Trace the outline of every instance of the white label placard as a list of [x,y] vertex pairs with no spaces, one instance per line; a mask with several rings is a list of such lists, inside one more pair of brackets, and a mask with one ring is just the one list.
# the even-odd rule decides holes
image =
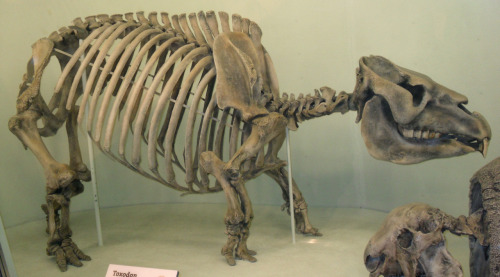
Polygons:
[[164,277],[177,277],[179,272],[175,270],[170,270],[151,268],[140,267],[110,264],[106,273],[105,277]]

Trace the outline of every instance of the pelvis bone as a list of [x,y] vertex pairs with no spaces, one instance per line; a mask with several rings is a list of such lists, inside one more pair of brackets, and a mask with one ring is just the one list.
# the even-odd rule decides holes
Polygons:
[[361,128],[362,134],[369,152],[375,158],[400,164],[412,164],[436,158],[443,158],[463,155],[477,150],[486,155],[488,144],[491,137],[491,130],[486,120],[478,112],[471,113],[464,106],[468,101],[467,97],[441,85],[421,73],[415,72],[396,65],[384,58],[375,56],[360,58],[360,64],[357,75],[357,83],[353,97],[353,103],[358,111],[358,121],[362,119]]
[[370,273],[369,277],[388,276],[398,276],[403,275],[409,277],[423,275],[436,277],[449,276],[463,276],[462,268],[458,261],[446,249],[443,232],[447,230],[457,235],[472,235],[476,233],[474,217],[467,218],[463,216],[456,218],[426,204],[418,203],[412,203],[395,209],[388,215],[378,232],[371,238],[365,250],[364,257],[365,266]]

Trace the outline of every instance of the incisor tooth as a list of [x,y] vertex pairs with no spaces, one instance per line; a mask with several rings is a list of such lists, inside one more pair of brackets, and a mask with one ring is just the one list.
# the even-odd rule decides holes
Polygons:
[[482,143],[479,148],[479,151],[482,153],[483,157],[486,157],[488,149],[489,143],[489,142],[488,138],[485,138],[482,142]]

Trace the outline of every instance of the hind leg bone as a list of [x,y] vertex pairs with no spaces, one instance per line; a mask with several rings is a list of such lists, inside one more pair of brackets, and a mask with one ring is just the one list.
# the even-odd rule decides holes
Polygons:
[[255,262],[256,260],[253,256],[255,252],[247,248],[247,240],[249,236],[249,231],[253,217],[252,205],[244,184],[246,180],[242,175],[241,168],[246,161],[255,162],[255,158],[264,146],[274,139],[281,136],[285,129],[286,125],[286,120],[283,116],[276,113],[257,118],[252,121],[252,129],[248,138],[229,161],[226,163],[220,160],[215,153],[206,151],[200,155],[200,163],[206,171],[214,176],[219,182],[223,188],[228,202],[228,209],[225,217],[226,229],[228,240],[222,249],[222,253],[230,265],[235,265],[235,258]]
[[[298,187],[294,180],[292,178],[292,190],[294,205],[294,215],[296,227],[300,233],[318,236],[322,235],[318,230],[311,225],[308,215],[307,204]],[[283,197],[286,202],[283,206],[283,208],[289,209],[289,178],[288,171],[283,167],[268,171],[265,173],[277,182],[281,188],[283,192]]]
[[226,176],[224,176],[224,170],[223,170],[225,163],[218,158],[214,152],[207,152],[202,153],[200,156],[200,161],[204,169],[209,173],[215,176],[221,185],[224,191],[228,205],[224,221],[226,225],[227,242],[222,248],[221,253],[226,259],[227,263],[230,265],[235,265],[234,249],[239,245],[242,233],[241,230],[242,226],[245,222],[246,216],[244,212],[246,210],[248,215],[248,210],[243,207],[235,187],[231,184]]

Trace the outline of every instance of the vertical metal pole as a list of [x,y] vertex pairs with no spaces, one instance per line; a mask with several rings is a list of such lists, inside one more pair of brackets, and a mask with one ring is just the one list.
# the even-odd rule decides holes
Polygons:
[[293,189],[292,167],[291,158],[290,141],[289,130],[287,127],[286,130],[287,152],[288,171],[288,175],[289,195],[289,208],[291,220],[291,224],[292,240],[293,244],[295,244],[295,229],[294,210]]
[[[95,215],[97,235],[98,242],[98,246],[103,246],[103,242],[101,224],[100,213],[100,209],[98,196],[96,176],[94,158],[93,143],[89,133],[87,133],[87,137],[89,157],[90,163],[91,179],[93,194],[94,209]],[[88,113],[88,105],[86,108],[86,113]]]
[[7,275],[4,277],[17,277],[17,274],[14,265],[13,259],[10,250],[2,220],[1,215],[0,218],[0,255],[1,253],[0,262],[0,266],[2,266],[4,261],[6,268],[6,272],[3,271],[3,269],[0,269],[0,274],[1,276],[3,272]]
[[[95,214],[96,226],[97,234],[98,246],[103,246],[103,242],[101,224],[100,213],[100,209],[98,195],[96,176],[94,156],[94,152],[92,139],[87,131],[86,135],[87,137],[88,148],[88,152],[90,164],[91,177],[91,181],[93,193],[94,210]],[[84,91],[85,89],[87,78],[85,70],[82,76],[82,90]],[[88,108],[88,104],[85,109],[87,116],[89,111]],[[83,60],[84,56],[83,54],[81,60]]]

